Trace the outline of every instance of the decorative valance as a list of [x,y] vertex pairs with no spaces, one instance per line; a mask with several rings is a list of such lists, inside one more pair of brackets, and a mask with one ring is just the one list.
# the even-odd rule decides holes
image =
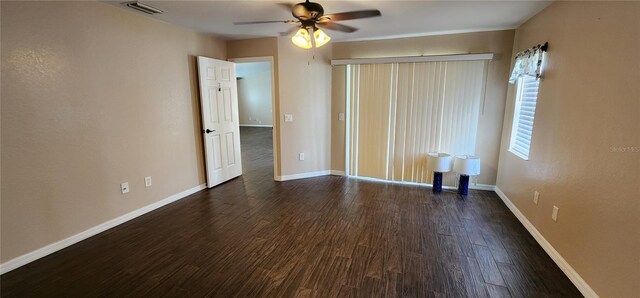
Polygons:
[[541,68],[543,56],[543,52],[546,52],[548,43],[547,45],[546,41],[544,44],[539,44],[529,49],[523,51],[516,54],[514,67],[511,74],[509,81],[511,84],[515,83],[518,78],[525,76],[530,76],[538,78],[542,77],[541,76]]

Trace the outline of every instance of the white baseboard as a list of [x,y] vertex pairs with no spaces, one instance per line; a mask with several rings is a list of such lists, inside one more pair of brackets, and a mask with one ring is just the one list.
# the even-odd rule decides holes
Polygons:
[[93,236],[147,213],[188,196],[201,190],[206,188],[205,183],[166,198],[108,221],[67,238],[15,258],[4,263],[0,264],[0,275],[8,272],[41,258],[72,245]]
[[585,297],[599,297],[596,293],[586,282],[548,241],[544,237],[535,227],[519,210],[496,185],[495,191],[505,204],[524,226],[565,274]]
[[320,171],[303,173],[290,175],[276,176],[275,179],[277,181],[286,181],[299,179],[315,177],[322,176],[330,175],[332,171],[326,170],[324,171]]
[[[395,181],[376,178],[357,176],[349,176],[350,178],[369,181],[387,183],[416,186],[433,187],[433,185],[428,183],[409,182],[403,181]],[[496,185],[479,184],[475,184],[469,183],[469,189],[494,191]],[[455,186],[443,186],[443,189],[457,190],[458,188]]]
[[[346,176],[345,171],[328,170],[324,171],[311,172],[291,175],[278,176],[274,176],[276,181],[284,181],[323,176],[329,175],[342,176]],[[356,176],[347,176],[350,178],[369,181],[387,183],[418,186],[432,187],[432,184],[424,183],[411,182],[399,181],[394,181],[376,178]],[[470,184],[468,189],[495,191],[495,185],[479,184]],[[443,189],[449,189],[456,190],[458,187],[450,186],[443,186]]]
[[269,125],[253,124],[241,124],[238,126],[245,127],[265,127],[272,128],[273,126],[274,125]]
[[[479,190],[494,191],[496,186],[495,185],[481,184],[474,184],[470,183],[469,186],[470,189]],[[457,189],[457,187],[449,187],[448,185],[448,188],[453,189]]]

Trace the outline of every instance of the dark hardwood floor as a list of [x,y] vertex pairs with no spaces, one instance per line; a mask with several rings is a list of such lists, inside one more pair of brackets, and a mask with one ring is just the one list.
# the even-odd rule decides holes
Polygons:
[[370,182],[333,176],[282,182],[273,182],[271,130],[262,128],[241,128],[244,176],[212,189],[202,191],[1,276],[0,293],[2,297],[64,297],[215,296],[323,297],[346,296],[371,297],[534,297],[581,296],[579,292],[493,192],[472,190],[465,200],[450,192],[434,195],[430,188]]

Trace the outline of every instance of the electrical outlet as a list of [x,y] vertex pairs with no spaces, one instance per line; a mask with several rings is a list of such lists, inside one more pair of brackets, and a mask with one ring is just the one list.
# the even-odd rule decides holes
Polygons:
[[130,190],[128,182],[123,182],[125,183],[121,183],[121,193],[124,194],[129,193]]
[[286,114],[284,115],[285,119],[285,122],[293,122],[293,115],[291,114]]
[[538,205],[539,199],[539,193],[538,191],[534,191],[534,195],[533,200],[534,204]]
[[149,187],[152,186],[152,180],[151,176],[146,177],[144,178],[145,186],[145,187]]
[[553,206],[552,216],[552,220],[556,222],[557,222],[557,218],[559,209],[557,206]]
[[339,121],[344,121],[345,119],[345,113],[339,113]]
[[305,158],[304,153],[299,153],[299,159],[300,161],[304,161]]

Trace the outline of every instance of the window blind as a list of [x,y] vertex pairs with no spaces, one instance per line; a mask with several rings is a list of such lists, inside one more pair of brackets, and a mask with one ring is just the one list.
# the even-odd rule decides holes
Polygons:
[[516,95],[516,99],[510,146],[510,151],[522,158],[528,160],[529,156],[534,119],[539,85],[539,80],[531,76],[524,76],[518,79],[518,86]]
[[[378,178],[388,180],[424,183],[430,183],[433,174],[427,159],[427,153],[437,151],[455,154],[474,154],[477,130],[485,76],[486,61],[449,61],[441,62],[399,63],[348,65],[347,70],[347,89],[349,114],[348,136],[347,169],[348,175]],[[444,180],[445,185],[455,185],[455,178],[451,175]]]

